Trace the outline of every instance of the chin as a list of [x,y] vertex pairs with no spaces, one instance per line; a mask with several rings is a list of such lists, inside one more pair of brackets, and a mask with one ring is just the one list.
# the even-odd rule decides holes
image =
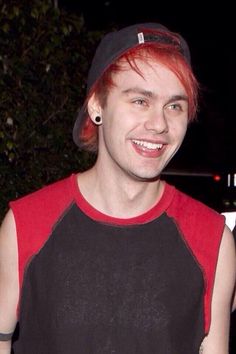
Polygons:
[[148,182],[150,182],[158,180],[160,177],[161,171],[158,171],[147,173],[147,171],[144,171],[142,174],[140,171],[136,173],[131,173],[131,176],[135,179],[139,181]]

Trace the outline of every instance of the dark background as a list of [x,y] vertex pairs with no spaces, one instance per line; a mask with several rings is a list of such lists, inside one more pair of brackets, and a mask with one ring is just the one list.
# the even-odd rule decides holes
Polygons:
[[110,0],[106,1],[97,0],[92,4],[87,1],[60,0],[58,5],[79,13],[83,13],[86,26],[90,29],[106,30],[112,27],[120,27],[138,22],[154,21],[162,23],[174,31],[179,32],[183,35],[189,44],[192,56],[192,66],[201,86],[200,110],[198,116],[198,122],[191,126],[185,142],[186,147],[178,154],[178,166],[182,166],[208,170],[224,170],[235,169],[236,163],[234,156],[236,145],[236,121],[234,104],[236,97],[235,43],[236,44],[235,18],[233,6],[224,1],[219,4],[208,4],[208,10],[206,7],[207,3],[205,0],[205,5],[198,2],[189,2],[186,6],[181,2],[159,2],[145,1],[140,4],[136,2]]
[[[83,14],[85,23],[88,29],[99,30],[109,30],[113,28],[117,28],[139,22],[159,22],[166,26],[173,31],[181,33],[189,45],[192,57],[192,66],[201,86],[200,97],[200,105],[197,121],[190,125],[183,146],[168,167],[165,178],[176,184],[182,189],[220,211],[236,209],[235,187],[227,188],[227,174],[236,172],[236,161],[235,157],[236,145],[236,119],[235,115],[236,85],[236,54],[235,47],[236,43],[235,18],[233,5],[224,1],[218,4],[203,2],[161,2],[145,0],[144,2],[131,2],[127,0],[94,1],[92,5],[89,1],[58,0],[58,6],[76,13]],[[213,177],[218,173],[221,177],[220,181],[216,182]]]
[[[233,176],[236,171],[235,149],[236,145],[236,132],[235,107],[236,91],[235,14],[232,4],[225,1],[216,3],[202,2],[198,1],[185,3],[181,1],[146,1],[112,0],[108,1],[94,0],[53,0],[55,5],[79,15],[83,14],[85,25],[88,30],[109,30],[140,22],[159,22],[176,32],[180,32],[189,44],[192,56],[192,66],[201,86],[200,108],[197,121],[190,125],[184,144],[165,172],[165,178],[182,190],[220,211],[236,210],[236,189],[233,185]],[[62,114],[51,119],[50,106],[49,113],[39,108],[33,116],[37,121],[37,114],[44,117],[43,124],[47,143],[42,145],[40,139],[34,143],[30,140],[24,139],[24,134],[20,124],[9,128],[7,136],[10,140],[12,131],[18,132],[17,137],[23,137],[14,140],[14,136],[9,142],[15,144],[15,150],[7,147],[7,151],[11,153],[16,151],[16,155],[12,161],[0,151],[0,157],[7,161],[1,165],[0,175],[2,184],[0,190],[7,200],[14,198],[32,191],[43,182],[56,175],[61,165],[65,174],[72,167],[65,157],[60,165],[54,146],[65,151],[63,143],[67,136],[65,131],[65,138],[60,135],[59,116],[63,116],[63,108],[61,108]],[[231,333],[231,354],[236,353],[236,340],[235,336],[236,322],[236,312],[235,310]],[[31,128],[36,137],[42,129],[39,122]],[[7,50],[7,56],[17,53],[18,43],[13,40],[13,51]],[[84,45],[89,46],[85,36],[84,40],[79,39],[77,47],[82,43],[81,52],[83,56]],[[27,123],[27,112],[31,103],[29,102],[23,115],[19,121]],[[50,134],[50,125],[44,125],[45,121],[55,125],[56,135]],[[24,90],[19,87],[19,96],[16,84],[16,101],[12,100],[14,113],[14,105]],[[77,69],[81,77],[85,71],[80,65]],[[11,165],[9,178],[5,178],[6,172]],[[35,81],[38,77],[34,70],[29,70],[34,76]],[[231,178],[231,186],[227,186],[229,174]],[[57,137],[56,144],[51,141],[53,136]],[[44,158],[46,154],[50,164],[46,164]],[[39,92],[41,88],[43,98],[44,89],[39,84]],[[67,137],[72,140],[70,128]],[[16,34],[22,35],[17,26]],[[47,92],[54,86],[48,85]],[[11,5],[12,0],[4,0]],[[63,72],[63,64],[58,73]],[[29,59],[36,59],[33,54]],[[15,191],[20,194],[12,196]],[[2,118],[5,125],[5,114]],[[22,64],[21,71],[26,67]],[[22,108],[25,102],[22,98]],[[33,155],[27,153],[33,150]],[[41,76],[37,83],[41,83]],[[22,76],[26,81],[28,77]],[[31,168],[32,162],[35,167]],[[69,149],[68,155],[72,153]],[[79,156],[77,161],[81,162]],[[37,177],[35,171],[39,172]],[[77,84],[76,89],[80,90]]]

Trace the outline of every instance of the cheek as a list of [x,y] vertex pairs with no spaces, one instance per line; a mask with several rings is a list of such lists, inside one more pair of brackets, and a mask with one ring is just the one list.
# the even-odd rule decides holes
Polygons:
[[182,119],[177,121],[175,120],[169,122],[169,129],[176,138],[183,139],[185,135],[187,130],[188,122],[187,117],[186,119]]
[[187,120],[184,122],[183,123],[180,127],[179,131],[180,135],[184,137],[187,131],[188,123],[187,125]]
[[100,128],[100,136],[103,141],[104,141],[105,145],[111,149],[117,145],[121,144],[121,140],[123,135],[123,128],[121,123],[120,125],[118,121],[106,116],[106,118]]
[[125,136],[132,128],[134,124],[132,126],[132,120],[131,120],[129,115],[125,114],[126,113],[121,110],[117,110],[113,111],[105,112],[103,119],[103,123],[101,127],[103,131],[104,136],[108,137],[108,135],[113,137],[113,139],[117,140],[117,138],[121,139],[123,135],[124,139],[126,137]]

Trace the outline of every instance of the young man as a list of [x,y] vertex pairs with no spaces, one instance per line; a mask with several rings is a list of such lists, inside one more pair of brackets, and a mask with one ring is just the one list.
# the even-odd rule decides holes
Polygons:
[[228,354],[228,344],[230,309],[235,278],[235,258],[232,234],[224,224],[224,217],[201,203],[185,195],[163,181],[160,177],[162,171],[180,147],[185,135],[188,123],[196,115],[197,83],[191,69],[189,49],[184,39],[158,24],[146,23],[131,26],[105,36],[98,47],[89,72],[87,98],[76,119],[73,136],[77,145],[97,152],[97,161],[91,169],[81,174],[76,174],[25,197],[10,203],[10,209],[2,225],[0,247],[0,277],[1,281],[0,306],[1,353],[8,354],[10,350],[10,336],[19,320],[19,335],[13,346],[15,354],[86,354],[90,353],[117,354],[198,354]]

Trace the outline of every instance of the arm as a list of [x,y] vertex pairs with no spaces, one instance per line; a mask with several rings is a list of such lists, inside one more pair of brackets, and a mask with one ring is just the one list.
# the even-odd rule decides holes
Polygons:
[[234,298],[232,307],[232,311],[236,310],[236,291],[234,291]]
[[[236,285],[235,283],[234,293],[234,297],[232,307],[232,311],[236,310]],[[234,240],[236,245],[236,224],[235,226],[232,232],[233,232]]]
[[[14,217],[11,209],[7,214],[0,229],[0,333],[3,333],[2,339],[5,334],[14,332],[17,321],[17,307],[19,294],[18,275],[18,255],[17,248],[16,231]],[[11,350],[11,340],[4,341],[0,340],[0,354],[10,354]]]
[[215,278],[212,301],[212,314],[210,330],[208,336],[204,339],[202,347],[202,354],[228,354],[230,319],[233,293],[234,289],[236,273],[236,259],[234,242],[232,234],[226,225],[224,232],[220,248]]

